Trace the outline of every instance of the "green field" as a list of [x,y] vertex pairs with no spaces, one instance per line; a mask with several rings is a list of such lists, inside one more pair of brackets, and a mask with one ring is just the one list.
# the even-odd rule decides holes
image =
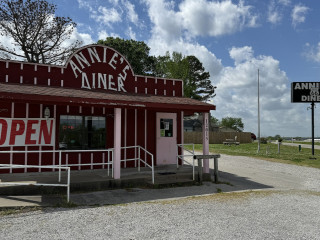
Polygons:
[[[217,153],[230,155],[241,156],[247,156],[267,160],[272,161],[292,164],[311,167],[320,168],[320,150],[315,150],[315,154],[316,155],[312,156],[311,149],[302,148],[300,153],[298,147],[294,147],[281,145],[280,148],[280,155],[278,152],[278,145],[269,143],[267,144],[261,144],[260,150],[259,154],[257,151],[258,145],[257,143],[249,143],[247,144],[241,144],[237,146],[233,145],[229,146],[221,144],[210,144],[209,149],[210,153]],[[202,144],[195,144],[195,151],[202,151]],[[314,157],[317,159],[310,159]]]

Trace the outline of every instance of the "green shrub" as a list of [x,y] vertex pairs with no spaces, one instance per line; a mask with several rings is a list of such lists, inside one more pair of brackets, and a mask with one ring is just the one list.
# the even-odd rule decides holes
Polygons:
[[267,144],[267,138],[262,137],[261,139],[260,137],[260,143],[265,144]]

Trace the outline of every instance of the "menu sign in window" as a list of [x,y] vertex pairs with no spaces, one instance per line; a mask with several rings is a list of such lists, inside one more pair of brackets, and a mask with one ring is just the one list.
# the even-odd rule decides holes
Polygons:
[[163,137],[173,137],[173,119],[160,119],[160,136]]

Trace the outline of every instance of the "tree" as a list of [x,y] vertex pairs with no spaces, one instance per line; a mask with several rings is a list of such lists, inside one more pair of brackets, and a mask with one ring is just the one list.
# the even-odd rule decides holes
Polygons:
[[55,16],[56,5],[49,3],[45,0],[0,0],[0,31],[1,35],[5,35],[12,38],[14,40],[14,44],[20,51],[8,47],[0,43],[0,52],[4,56],[10,58],[21,58],[25,59],[29,62],[40,63],[51,63],[60,64],[64,63],[67,58],[75,49],[81,45],[81,42],[77,41],[74,42],[67,47],[63,47],[63,42],[70,38],[73,31],[76,25],[69,17],[61,17]]
[[154,67],[155,57],[148,56],[150,49],[143,41],[127,40],[122,39],[118,38],[108,37],[104,40],[99,40],[97,44],[102,44],[111,47],[119,52],[128,60],[132,67],[135,74],[140,75],[151,75]]
[[244,128],[244,123],[243,125],[242,120],[241,118],[225,117],[227,118],[222,118],[221,122],[221,126],[227,127],[235,130],[239,132],[242,132]]
[[199,59],[194,56],[187,56],[185,60],[188,62],[189,70],[186,86],[189,97],[202,101],[206,101],[210,98],[214,97],[215,95],[215,91],[216,87],[211,84],[210,76],[209,72],[206,72],[202,64],[199,60]]
[[219,126],[220,124],[220,122],[216,117],[212,116],[211,115],[210,120],[211,125]]
[[188,97],[202,101],[206,101],[210,98],[215,96],[214,92],[216,87],[212,86],[209,72],[205,72],[205,70],[201,62],[194,56],[189,56],[185,57],[180,53],[174,51],[170,57],[169,51],[165,56],[159,56],[156,63],[154,75],[159,77],[163,77],[181,79],[184,81],[184,96]]

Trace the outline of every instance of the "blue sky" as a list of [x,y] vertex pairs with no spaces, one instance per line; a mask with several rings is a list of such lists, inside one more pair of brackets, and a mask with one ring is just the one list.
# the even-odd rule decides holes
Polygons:
[[[212,82],[217,88],[217,95],[212,102],[218,107],[212,114],[219,119],[223,117],[242,117],[246,131],[257,133],[257,69],[260,69],[261,134],[265,136],[273,136],[277,134],[284,136],[311,136],[311,112],[307,110],[308,104],[291,103],[291,88],[290,83],[296,81],[320,81],[320,1],[316,0],[186,0],[175,1],[161,0],[52,0],[57,6],[57,15],[70,16],[78,25],[74,32],[71,40],[80,39],[86,44],[93,43],[108,36],[144,41],[151,48],[150,53],[154,55],[163,55],[168,51],[176,51],[181,52],[185,55],[194,55],[201,60],[206,70],[210,72]],[[315,109],[316,125],[315,134],[320,137],[319,109]]]

